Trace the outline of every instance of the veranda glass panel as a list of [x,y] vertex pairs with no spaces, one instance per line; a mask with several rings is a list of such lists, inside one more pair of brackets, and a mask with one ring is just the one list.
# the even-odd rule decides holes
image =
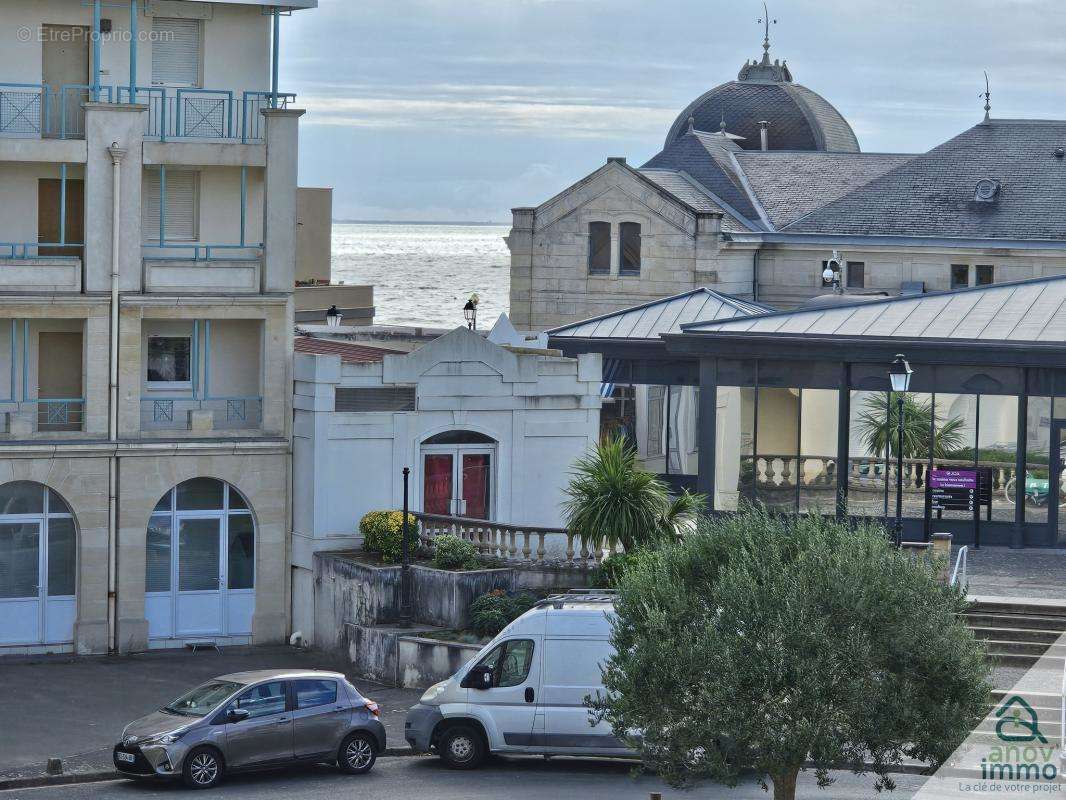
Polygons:
[[848,483],[847,503],[849,516],[881,517],[887,515],[887,447],[885,436],[886,393],[873,391],[851,391],[850,402]]
[[220,561],[219,543],[220,524],[218,518],[204,520],[181,520],[179,524],[179,563],[178,567],[179,591],[206,591],[219,589]]
[[753,492],[754,457],[755,389],[719,385],[717,390],[715,481],[714,509],[725,511],[736,511],[741,497],[751,497]]
[[800,482],[799,512],[815,511],[821,513],[834,513],[836,506],[837,482],[837,462],[839,395],[838,390],[804,389],[801,393],[800,457],[798,477]]
[[[978,411],[978,395],[966,394],[936,393],[933,413],[934,431],[932,440],[933,464],[934,469],[971,468],[976,466],[976,450]],[[933,519],[973,519],[972,511],[944,511],[933,513]]]
[[[1016,476],[1012,484],[1008,482],[1007,493],[1016,503],[1018,494],[1024,494],[1026,523],[1046,523],[1048,519],[1048,509],[1054,489],[1051,485],[1049,468],[1050,436],[1052,413],[1052,397],[1032,397],[1028,398],[1026,435],[1027,443],[1025,476]],[[1060,507],[1060,516],[1063,511]]]
[[977,443],[977,467],[990,470],[992,482],[992,519],[1000,521],[1013,521],[1015,516],[1016,499],[1014,490],[1016,473],[1018,400],[1017,396],[993,395],[982,395],[979,399],[979,421]]
[[755,496],[770,508],[782,511],[792,511],[796,510],[799,478],[799,441],[800,389],[759,387],[758,392],[755,462]]

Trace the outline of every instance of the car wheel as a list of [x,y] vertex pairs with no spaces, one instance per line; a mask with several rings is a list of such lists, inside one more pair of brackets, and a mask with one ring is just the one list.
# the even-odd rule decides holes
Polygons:
[[353,733],[344,739],[339,750],[338,765],[346,772],[353,774],[361,774],[369,772],[376,762],[376,742],[368,733]]
[[481,765],[486,756],[486,746],[481,734],[474,728],[467,726],[459,726],[448,729],[441,737],[438,744],[438,753],[447,766],[452,769],[473,769]]
[[194,749],[188,753],[184,761],[182,774],[184,782],[188,787],[196,789],[207,789],[215,786],[221,781],[224,770],[220,754],[213,748],[204,746]]

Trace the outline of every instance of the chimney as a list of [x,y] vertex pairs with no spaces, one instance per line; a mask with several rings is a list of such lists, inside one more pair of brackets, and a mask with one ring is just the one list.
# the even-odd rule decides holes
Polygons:
[[770,124],[769,121],[763,120],[758,122],[760,129],[760,133],[761,151],[768,151],[768,129]]

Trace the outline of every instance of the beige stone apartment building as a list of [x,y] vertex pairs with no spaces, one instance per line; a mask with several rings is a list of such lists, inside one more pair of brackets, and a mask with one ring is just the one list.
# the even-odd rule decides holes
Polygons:
[[283,9],[261,1],[107,3],[53,0],[29,4],[9,0],[0,5],[6,28],[30,31],[0,55],[0,411],[0,655],[31,652],[128,652],[206,642],[220,644],[284,642],[288,630],[288,556],[293,312],[298,131],[301,114],[276,84],[280,15],[316,6],[315,0],[289,0]]

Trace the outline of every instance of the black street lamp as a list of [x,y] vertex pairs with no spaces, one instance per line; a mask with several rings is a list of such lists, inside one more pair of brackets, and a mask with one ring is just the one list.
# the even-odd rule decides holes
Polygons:
[[338,310],[336,305],[331,305],[331,306],[326,313],[325,318],[328,327],[339,327],[343,315]]
[[400,605],[399,624],[400,628],[409,628],[412,624],[412,616],[410,598],[410,562],[409,539],[409,486],[410,468],[404,467],[402,471],[403,481],[403,495],[401,557]]
[[904,456],[903,451],[904,429],[904,396],[909,389],[911,378],[913,373],[903,354],[897,354],[889,371],[889,375],[892,392],[897,395],[897,487],[896,502],[895,543],[897,547],[901,547],[903,534],[902,521]]
[[464,317],[470,330],[476,330],[477,304],[473,298],[470,298],[466,303],[463,308]]

